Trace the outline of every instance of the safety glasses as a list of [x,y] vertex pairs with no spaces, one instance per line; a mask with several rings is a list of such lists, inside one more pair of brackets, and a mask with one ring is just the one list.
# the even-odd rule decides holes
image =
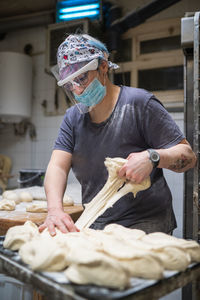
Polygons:
[[[96,70],[98,67],[98,59],[94,59],[84,66],[77,71],[67,77],[62,80],[59,80],[57,84],[59,85],[57,86],[62,86],[69,82],[72,82],[70,83],[75,84],[80,85],[81,81],[82,80],[79,80],[78,76],[91,70]],[[78,80],[73,80],[76,78]],[[87,75],[88,74],[84,75],[87,76]]]
[[64,89],[69,91],[73,91],[76,86],[84,88],[87,86],[89,80],[88,75],[88,71],[86,72],[81,74],[73,79],[74,80],[69,81],[65,84],[63,86]]

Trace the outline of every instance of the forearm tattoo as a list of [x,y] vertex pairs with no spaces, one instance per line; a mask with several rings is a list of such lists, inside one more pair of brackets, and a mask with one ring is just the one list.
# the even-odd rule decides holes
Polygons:
[[181,153],[181,157],[174,162],[174,164],[170,165],[169,168],[171,170],[181,170],[183,169],[188,165],[192,163],[192,159],[189,159],[182,154]]

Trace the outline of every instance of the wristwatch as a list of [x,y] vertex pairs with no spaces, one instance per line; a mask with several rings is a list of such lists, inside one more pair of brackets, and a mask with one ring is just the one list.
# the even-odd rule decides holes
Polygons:
[[156,151],[153,149],[147,149],[147,150],[149,153],[149,158],[153,165],[153,168],[156,168],[158,165],[160,160],[160,156],[157,151]]

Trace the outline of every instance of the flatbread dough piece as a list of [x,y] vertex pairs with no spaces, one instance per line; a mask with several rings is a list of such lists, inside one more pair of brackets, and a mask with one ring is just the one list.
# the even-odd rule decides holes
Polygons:
[[13,193],[13,191],[9,190],[7,190],[3,192],[2,197],[3,198],[7,198],[8,194]]
[[26,191],[19,193],[19,198],[20,202],[32,202],[33,200],[32,194],[29,192]]
[[20,258],[21,258],[23,262],[27,263],[31,268],[32,269],[36,271],[61,271],[65,269],[68,265],[67,258],[66,260],[67,249],[62,247],[51,238],[43,238],[39,237],[41,238],[36,238],[26,243],[20,248],[19,252]]
[[156,249],[152,250],[155,255],[157,255],[158,258],[160,258],[165,269],[170,270],[182,271],[186,270],[186,269],[191,262],[190,256],[187,253],[180,249],[175,247],[165,247],[162,249]]
[[67,257],[69,264],[73,263],[78,264],[91,264],[96,256],[96,252],[103,254],[102,259],[106,256],[116,261],[124,269],[128,272],[130,276],[153,279],[159,279],[163,278],[163,273],[164,269],[160,259],[155,256],[154,254],[149,251],[144,251],[140,249],[136,250],[125,242],[115,236],[109,235],[101,231],[96,231],[91,229],[87,229],[82,232],[78,233],[77,237],[74,236],[72,240],[69,235],[66,235],[66,241],[70,250]]
[[18,204],[20,201],[18,194],[12,191],[6,191],[2,194],[2,198],[8,200],[12,200],[16,202],[14,203]]
[[136,248],[139,252],[140,250],[145,251],[150,251],[153,256],[158,258],[161,262],[165,269],[170,270],[174,270],[181,271],[185,270],[190,263],[191,261],[190,256],[185,252],[175,246],[174,247],[161,245],[159,243],[153,244],[146,242],[142,240],[137,240],[129,239],[125,241],[132,247],[136,250]]
[[34,203],[30,205],[27,205],[26,210],[27,212],[38,213],[43,213],[47,212],[47,202],[43,201],[42,201],[38,203]]
[[121,225],[112,223],[114,224],[112,224],[107,225],[104,229],[103,232],[107,234],[113,235],[119,238],[120,237],[124,239],[124,240],[129,239],[135,239],[133,240],[141,239],[146,233],[142,230],[137,229],[133,229],[127,228]]
[[3,245],[3,247],[14,251],[17,250],[19,250],[21,246],[25,243],[29,241],[34,237],[38,235],[39,235],[38,228],[34,223],[30,221],[26,221],[24,225],[15,226],[8,229],[5,238]]
[[79,229],[87,228],[101,215],[109,208],[113,206],[119,199],[131,191],[135,197],[138,192],[146,189],[150,187],[151,183],[150,182],[150,176],[144,180],[139,184],[134,183],[130,182],[127,182],[126,178],[121,178],[118,176],[118,172],[120,169],[127,161],[126,159],[118,158],[106,158],[104,163],[107,168],[108,172],[108,178],[106,183],[97,195],[87,204],[85,204],[85,209],[80,217],[75,224]]
[[91,252],[87,251],[87,253],[83,256],[89,256],[92,262],[85,264],[81,263],[77,264],[71,264],[65,272],[66,277],[72,282],[78,284],[94,284],[100,286],[105,286],[111,288],[120,289],[124,289],[130,285],[130,278],[128,272],[115,260],[99,253],[95,252]]
[[0,201],[0,210],[4,210],[9,211],[15,210],[16,204],[14,200],[12,200],[4,199]]
[[200,246],[197,242],[193,240],[189,240],[178,238],[175,237],[161,232],[155,232],[142,237],[142,241],[144,241],[148,243],[153,245],[168,246],[173,246],[179,248],[183,250],[190,255],[191,261],[194,262],[200,262]]
[[154,255],[150,253],[141,253],[141,256],[135,257],[134,259],[130,260],[126,259],[120,260],[118,260],[123,267],[124,268],[129,272],[130,277],[138,277],[146,279],[151,279],[158,280],[163,278],[164,276],[164,268],[160,259]]

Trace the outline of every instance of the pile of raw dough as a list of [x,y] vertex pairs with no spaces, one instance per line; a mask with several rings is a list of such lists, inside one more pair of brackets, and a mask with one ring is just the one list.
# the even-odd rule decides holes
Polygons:
[[87,228],[101,215],[109,208],[113,206],[118,200],[128,193],[132,192],[135,198],[137,193],[141,191],[149,188],[151,184],[150,181],[150,177],[143,180],[140,184],[134,183],[118,176],[118,172],[120,169],[127,161],[126,159],[115,157],[117,158],[111,158],[107,157],[104,163],[107,168],[108,172],[108,177],[107,181],[104,186],[94,198],[87,204],[85,204],[85,210],[77,221],[76,226],[80,229]]
[[36,225],[28,220],[24,225],[12,227],[7,232],[3,246],[12,250],[19,250],[19,254],[23,262],[27,264],[35,271],[63,271],[66,276],[71,282],[79,284],[94,284],[119,289],[123,289],[129,286],[131,277],[137,277],[149,279],[162,279],[164,275],[164,270],[175,270],[182,271],[186,269],[191,262],[200,262],[200,246],[197,242],[180,239],[161,233],[146,234],[141,230],[126,228],[120,225],[114,224],[107,225],[103,231],[88,228],[84,229],[79,232],[73,232],[65,234],[56,229],[57,234],[53,238],[46,229],[40,234]]
[[15,201],[15,202],[17,205],[20,201],[18,194],[12,191],[5,191],[2,195],[2,199],[4,200],[11,201]]
[[38,229],[36,225],[33,222],[29,221],[25,221],[27,222],[23,225],[20,225],[9,228],[5,237],[4,243],[3,244],[4,248],[7,248],[11,250],[19,250],[22,245],[27,242],[39,235]]
[[[39,200],[34,196],[34,192],[33,195],[30,191],[22,190],[21,191],[15,190],[16,191],[8,190],[9,191],[5,191],[2,195],[2,200],[0,200],[0,210],[7,210],[7,211],[16,209],[16,205],[20,204],[22,202],[27,203],[32,202],[26,206],[26,211],[35,213],[42,212],[47,212],[47,206],[46,197],[44,197],[39,199],[44,201],[36,201],[34,200]],[[63,207],[71,206],[75,204],[72,198],[66,194],[65,194],[63,198]]]
[[[0,203],[4,200],[8,202],[10,201],[14,201],[16,205],[20,203],[21,202],[31,202],[33,201],[33,197],[32,197],[31,193],[25,191],[17,193],[15,191],[11,191],[11,190],[9,191],[5,191],[2,195],[2,199],[3,199]],[[7,209],[5,208],[5,210],[9,210]],[[14,208],[15,210],[15,207]]]
[[4,199],[0,201],[0,210],[6,210],[8,211],[15,210],[16,204],[14,200],[12,200]]

